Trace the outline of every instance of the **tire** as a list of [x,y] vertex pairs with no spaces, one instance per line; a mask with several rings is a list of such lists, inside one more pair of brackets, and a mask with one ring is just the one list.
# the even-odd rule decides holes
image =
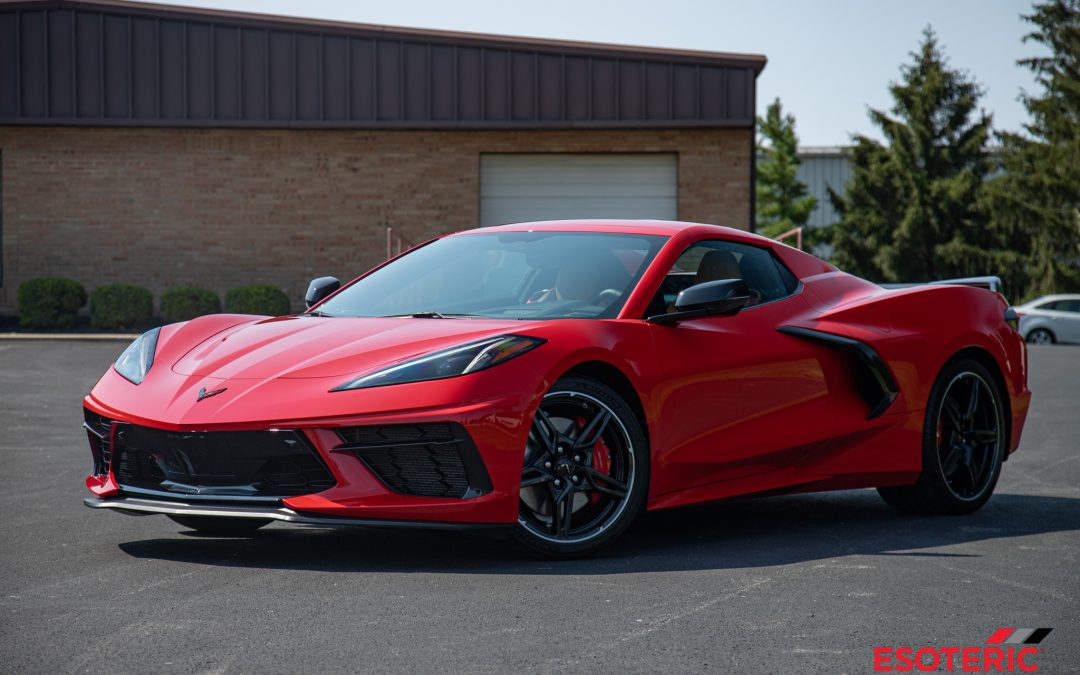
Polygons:
[[878,492],[887,504],[901,511],[909,513],[951,515],[971,513],[983,506],[990,497],[999,478],[1008,438],[1003,395],[990,371],[978,361],[963,359],[949,363],[938,376],[928,400],[923,432],[922,473],[914,486],[878,488]]
[[273,519],[240,518],[200,516],[167,515],[171,520],[187,528],[206,534],[224,536],[244,535],[252,532],[271,523]]
[[1057,341],[1054,335],[1050,330],[1043,328],[1037,328],[1028,332],[1026,338],[1026,342],[1030,344],[1053,344]]
[[566,377],[558,381],[544,397],[534,418],[524,453],[518,523],[511,531],[512,537],[533,553],[552,558],[568,558],[590,554],[611,543],[624,533],[644,507],[648,490],[650,457],[647,438],[641,423],[628,404],[611,388],[595,380],[578,377]]

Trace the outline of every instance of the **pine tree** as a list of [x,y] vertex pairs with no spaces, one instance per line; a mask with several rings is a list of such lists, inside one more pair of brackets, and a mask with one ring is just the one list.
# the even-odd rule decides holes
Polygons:
[[1050,49],[1050,56],[1020,60],[1020,64],[1032,69],[1043,91],[1040,96],[1024,95],[1023,100],[1032,121],[1025,126],[1028,135],[1002,134],[1004,175],[994,180],[990,187],[988,201],[993,231],[1023,258],[1014,271],[1023,296],[1030,297],[1054,292],[1080,291],[1080,0],[1052,0],[1036,6],[1032,15],[1023,17],[1035,27],[1025,40],[1033,40]]
[[810,215],[817,205],[816,197],[807,194],[807,187],[796,176],[800,161],[797,155],[798,140],[795,131],[795,119],[791,114],[783,115],[781,102],[777,99],[767,107],[766,117],[758,119],[759,132],[760,136],[757,147],[760,159],[756,171],[756,205],[758,230],[765,236],[774,237],[793,228],[805,225]]
[[855,136],[852,152],[852,177],[844,196],[831,195],[842,219],[833,229],[834,258],[842,269],[880,281],[921,281],[996,272],[1003,256],[996,238],[986,230],[987,213],[979,206],[985,178],[992,168],[987,149],[991,119],[977,109],[981,91],[979,85],[962,72],[949,67],[931,28],[926,28],[919,51],[912,53],[913,62],[901,68],[901,81],[889,85],[894,104],[890,113],[871,109],[870,118],[881,131],[885,144],[863,136]]

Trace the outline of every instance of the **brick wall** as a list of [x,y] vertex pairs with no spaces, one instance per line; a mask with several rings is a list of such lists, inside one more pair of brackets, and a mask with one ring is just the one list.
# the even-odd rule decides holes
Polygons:
[[679,156],[679,219],[747,227],[749,219],[750,130],[738,129],[594,131],[360,131],[86,128],[28,128],[0,127],[3,191],[3,277],[0,289],[0,314],[15,312],[17,284],[34,277],[63,274],[84,283],[88,291],[98,284],[123,281],[145,284],[156,296],[173,285],[197,285],[220,291],[247,283],[271,283],[287,290],[297,310],[309,279],[327,274],[348,280],[385,258],[385,227],[390,226],[407,241],[418,242],[437,234],[476,226],[479,218],[479,156],[485,152],[677,152]]

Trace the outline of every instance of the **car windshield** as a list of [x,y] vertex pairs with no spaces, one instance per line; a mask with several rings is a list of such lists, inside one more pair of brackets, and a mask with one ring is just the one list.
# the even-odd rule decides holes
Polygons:
[[547,232],[490,232],[446,237],[415,250],[364,277],[318,307],[319,316],[363,317],[384,316],[463,317],[471,316],[514,319],[612,318],[618,315],[627,297],[668,237],[615,233]]

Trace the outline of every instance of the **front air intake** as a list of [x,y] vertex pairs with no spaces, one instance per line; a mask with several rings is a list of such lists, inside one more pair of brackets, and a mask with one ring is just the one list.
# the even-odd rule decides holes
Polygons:
[[334,486],[336,482],[331,472],[301,431],[291,430],[224,431],[214,432],[178,432],[124,424],[117,427],[112,455],[113,472],[122,489],[132,492],[149,491],[158,496],[181,498],[245,500],[272,500],[320,492]]
[[490,492],[492,488],[490,479],[472,439],[461,425],[453,423],[428,423],[424,424],[390,425],[340,428],[335,430],[344,443],[334,450],[353,452],[375,476],[394,492],[413,496],[456,498],[460,499],[474,497]]
[[86,430],[92,454],[92,475],[100,477],[108,475],[111,465],[112,454],[111,450],[113,421],[84,408],[84,426]]

